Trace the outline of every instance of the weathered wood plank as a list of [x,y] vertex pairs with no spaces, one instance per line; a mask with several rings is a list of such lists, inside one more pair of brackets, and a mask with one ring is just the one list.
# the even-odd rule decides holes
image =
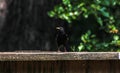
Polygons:
[[53,60],[51,61],[58,60],[119,60],[120,56],[119,58],[119,53],[117,52],[0,52],[0,61],[45,61],[49,60],[47,61]]
[[66,60],[68,61],[0,61],[0,73],[120,73],[120,61],[118,60],[106,60],[108,61],[104,60],[86,60],[88,61],[83,60],[77,61],[79,60],[73,61],[74,60],[70,61]]
[[[66,61],[67,66],[66,67],[66,72],[69,73],[86,73],[86,61]],[[73,70],[73,68],[74,68],[74,69]]]
[[120,73],[120,61],[118,60],[114,61],[116,60],[112,61],[112,68],[114,69],[114,73]]
[[86,66],[90,66],[87,68],[89,69],[88,72],[93,73],[97,73],[95,72],[100,73],[111,73],[110,70],[110,68],[109,61],[105,61],[101,60],[102,61],[86,61],[90,63]]

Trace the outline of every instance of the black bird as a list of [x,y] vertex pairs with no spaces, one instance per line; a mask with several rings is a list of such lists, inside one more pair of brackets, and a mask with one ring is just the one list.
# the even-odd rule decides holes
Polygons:
[[66,33],[65,32],[64,28],[62,27],[56,27],[57,35],[56,36],[56,40],[58,51],[59,53],[61,48],[64,52],[68,51],[68,37]]

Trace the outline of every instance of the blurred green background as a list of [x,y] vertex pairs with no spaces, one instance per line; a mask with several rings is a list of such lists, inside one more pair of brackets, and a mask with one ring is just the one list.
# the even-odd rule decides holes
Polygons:
[[70,47],[72,51],[87,51],[92,52],[92,51],[96,52],[103,51],[120,51],[120,1],[118,0],[62,0],[62,2],[56,5],[49,11],[48,12],[49,17],[56,19],[61,20],[67,23],[68,29],[67,29],[70,40]]

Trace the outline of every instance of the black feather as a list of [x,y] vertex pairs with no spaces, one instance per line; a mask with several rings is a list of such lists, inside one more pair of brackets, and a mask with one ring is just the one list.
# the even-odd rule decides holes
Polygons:
[[67,51],[68,51],[68,37],[66,33],[65,32],[64,28],[62,27],[56,27],[57,35],[56,36],[56,40],[58,48],[58,51],[60,51],[61,46],[63,46],[62,50]]

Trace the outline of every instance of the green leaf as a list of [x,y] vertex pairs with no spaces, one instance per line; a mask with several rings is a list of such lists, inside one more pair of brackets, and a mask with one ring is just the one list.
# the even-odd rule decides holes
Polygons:
[[77,8],[79,8],[85,5],[85,3],[81,2],[83,3],[78,4]]
[[76,17],[75,15],[71,17],[73,18],[71,19],[74,19],[75,21]]
[[92,49],[92,45],[91,44],[87,46],[87,49],[90,51]]
[[58,9],[59,13],[64,12],[64,8],[60,6]]
[[70,0],[62,0],[63,4],[66,5],[70,4]]
[[83,34],[81,37],[81,39],[85,44],[87,42]]
[[69,16],[73,16],[74,14],[75,13],[71,12],[70,11]]
[[101,18],[102,17],[97,17],[97,22],[101,25],[99,26],[103,26],[103,22]]
[[49,13],[48,11],[48,15],[51,17],[54,17],[55,16],[55,12],[54,11],[50,11]]
[[86,18],[88,18],[88,14],[86,13],[85,13],[82,15]]
[[79,51],[82,51],[84,48],[84,46],[81,42],[80,45],[78,47]]
[[78,15],[77,16],[80,14],[78,13],[80,12],[76,11],[75,10],[74,15]]
[[109,12],[106,12],[104,11],[102,12],[103,16],[107,17],[111,16],[109,14]]
[[119,38],[119,36],[118,35],[114,35],[113,38],[113,39],[117,41]]
[[106,7],[103,7],[99,10],[102,12],[106,10]]
[[81,10],[86,13],[87,11],[88,10],[84,7],[82,7]]
[[105,5],[109,6],[110,5],[110,1],[108,0],[104,0],[102,3]]
[[100,9],[100,13],[101,12],[103,16],[108,17],[110,17],[109,12],[106,11],[106,7],[104,7]]
[[97,4],[100,4],[101,2],[101,0],[95,0]]

